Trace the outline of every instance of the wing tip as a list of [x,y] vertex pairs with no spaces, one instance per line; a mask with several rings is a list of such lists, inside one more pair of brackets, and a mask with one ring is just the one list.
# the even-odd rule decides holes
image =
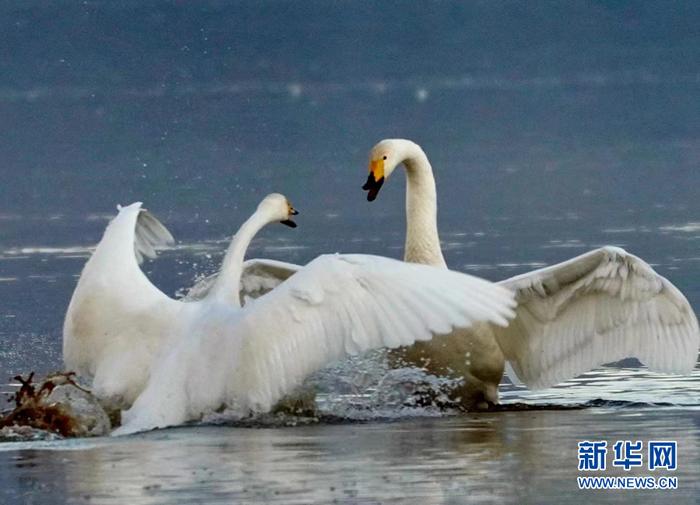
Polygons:
[[141,210],[144,202],[138,201],[125,205],[118,204],[117,203],[116,208],[119,213],[131,211]]

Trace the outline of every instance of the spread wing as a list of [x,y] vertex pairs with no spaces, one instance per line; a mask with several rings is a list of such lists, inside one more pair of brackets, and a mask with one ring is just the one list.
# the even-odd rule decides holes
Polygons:
[[[257,298],[269,292],[300,269],[299,265],[267,259],[251,259],[244,262],[240,286],[240,300],[244,305],[251,299]],[[200,300],[207,295],[218,276],[218,272],[201,279],[189,289],[182,301],[193,301]]]
[[174,244],[174,238],[164,225],[148,211],[144,209],[140,209],[137,218],[134,231],[134,250],[138,264],[142,264],[144,256],[153,259],[156,257],[156,249]]
[[496,328],[498,343],[519,379],[532,388],[545,388],[607,363],[629,357],[636,357],[654,371],[673,373],[687,373],[695,367],[700,339],[697,319],[687,300],[675,286],[654,271],[647,263],[619,248],[605,247],[587,253],[562,263],[502,281],[501,285],[514,291],[518,304],[516,317],[507,328]]
[[173,238],[163,225],[137,202],[125,207],[119,207],[119,213],[108,225],[100,242],[83,269],[66,314],[63,332],[63,356],[67,368],[87,377],[94,377],[93,390],[103,398],[120,396],[131,400],[141,388],[149,361],[154,357],[163,337],[158,329],[171,322],[171,315],[178,310],[180,304],[171,299],[150,282],[138,265],[144,256],[154,257],[156,248],[171,242]]
[[367,255],[328,255],[318,257],[270,292],[239,309],[213,304],[186,328],[183,336],[153,370],[147,387],[130,410],[123,414],[124,425],[115,433],[122,434],[181,423],[196,418],[225,404],[237,406],[245,410],[267,411],[285,394],[289,392],[311,373],[344,357],[379,347],[395,347],[429,339],[436,333],[446,333],[455,327],[467,327],[477,322],[488,322],[504,326],[513,314],[513,293],[495,284],[457,272]]
[[411,264],[371,255],[325,255],[316,259],[268,294],[252,302],[244,308],[242,321],[246,334],[241,356],[241,368],[237,384],[242,385],[238,396],[254,409],[267,410],[281,397],[311,373],[339,359],[375,348],[409,345],[418,340],[429,340],[435,334],[445,334],[455,327],[468,327],[477,322],[489,322],[503,326],[512,315],[512,293],[493,283],[468,275],[423,265]]

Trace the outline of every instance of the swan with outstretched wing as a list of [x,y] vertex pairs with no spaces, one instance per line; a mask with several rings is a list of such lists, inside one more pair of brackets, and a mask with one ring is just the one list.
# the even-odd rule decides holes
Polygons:
[[503,327],[512,315],[512,294],[506,289],[474,277],[422,265],[412,265],[381,257],[366,255],[324,255],[315,259],[273,290],[236,311],[223,304],[213,304],[183,327],[177,342],[155,366],[148,384],[131,409],[123,414],[123,427],[116,432],[120,434],[179,424],[226,405],[244,412],[265,412],[312,373],[337,360],[380,347],[395,348],[431,338],[433,334],[449,332],[455,327],[468,327],[480,321]]
[[152,284],[139,267],[144,257],[155,257],[155,249],[174,242],[166,228],[138,202],[125,207],[119,207],[119,213],[108,225],[100,242],[84,267],[66,313],[63,330],[63,358],[66,367],[93,381],[93,393],[116,408],[130,405],[145,383],[151,363],[166,338],[175,328],[173,324],[183,308],[183,304],[170,298]]
[[[245,252],[256,233],[269,223],[280,221],[288,224],[296,212],[283,195],[268,195],[237,232],[224,257],[220,273],[200,300],[185,302],[171,299],[151,284],[139,268],[133,246],[149,255],[166,234],[149,215],[149,232],[137,232],[142,207],[138,203],[120,210],[85,268],[66,316],[64,343],[66,363],[94,376],[94,391],[99,396],[132,407],[123,413],[124,425],[119,433],[172,425],[196,418],[225,404],[262,413],[301,382],[307,375],[345,356],[380,347],[396,347],[431,338],[433,334],[485,322],[503,327],[513,315],[514,293],[495,284],[464,274],[368,255],[322,255],[261,296],[241,306],[240,291]],[[250,269],[252,279],[271,268],[269,263]],[[265,282],[251,281],[259,292]],[[141,245],[147,238],[149,247]]]
[[[144,387],[151,365],[164,344],[177,329],[179,318],[191,313],[194,307],[169,297],[151,283],[139,267],[145,258],[155,258],[157,249],[173,244],[172,234],[139,202],[118,209],[118,214],[108,225],[101,240],[83,269],[65,316],[63,335],[63,356],[66,367],[93,381],[93,392],[106,403],[115,408],[127,408]],[[246,261],[242,269],[227,268],[227,273],[218,283],[227,287],[236,286],[233,290],[241,298],[258,296],[270,284],[265,275],[266,267],[277,276],[282,262],[260,259]],[[279,208],[280,196],[271,196],[252,221],[243,226],[234,240],[239,246],[245,248],[259,227],[263,213],[276,201]],[[281,222],[289,226],[294,226],[291,216],[297,212],[289,205]],[[196,299],[204,299],[216,283],[212,278]],[[238,297],[224,295],[235,306],[240,306]],[[224,260],[224,265],[230,264],[230,253]],[[276,277],[275,284],[282,282]]]
[[[508,327],[500,328],[487,324],[435,337],[429,342],[421,342],[393,354],[396,367],[406,363],[423,367],[436,374],[464,377],[464,385],[454,391],[454,398],[468,409],[498,402],[498,386],[507,363],[516,376],[532,389],[547,387],[604,364],[629,357],[636,357],[654,371],[670,373],[688,373],[695,367],[700,339],[696,315],[682,293],[641,259],[615,247],[602,247],[557,265],[524,274],[498,283],[515,293],[518,304],[516,317]],[[402,139],[388,139],[380,142],[371,150],[368,177],[364,187],[369,201],[375,200],[382,186],[398,165],[404,165],[407,179],[406,195],[407,227],[404,261],[447,268],[441,249],[437,225],[437,197],[432,168],[423,150],[415,143]]]

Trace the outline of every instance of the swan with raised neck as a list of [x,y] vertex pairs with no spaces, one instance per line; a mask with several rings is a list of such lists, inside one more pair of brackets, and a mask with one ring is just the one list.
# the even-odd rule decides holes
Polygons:
[[214,298],[241,308],[239,289],[245,254],[252,240],[258,232],[268,224],[278,221],[290,227],[296,227],[290,216],[299,214],[283,194],[273,193],[263,199],[251,217],[244,222],[234,236],[223,260],[221,270],[211,290],[211,294]]
[[375,145],[370,154],[369,177],[363,189],[368,190],[368,201],[375,199],[384,181],[389,178],[398,165],[405,166],[407,180],[406,199],[406,235],[404,261],[425,264],[447,268],[441,249],[437,223],[437,200],[435,180],[430,162],[421,147],[412,141],[403,139],[386,139]]
[[[473,407],[484,408],[490,403],[498,403],[498,385],[503,373],[505,362],[503,354],[495,339],[493,332],[487,325],[478,325],[469,330],[457,329],[447,335],[438,335],[426,342],[417,342],[411,346],[392,350],[389,355],[392,367],[398,368],[411,364],[435,374],[462,378],[463,384],[455,389],[451,395],[457,403],[468,409]],[[370,202],[375,199],[384,182],[400,164],[404,166],[407,179],[406,196],[406,236],[404,261],[447,268],[441,249],[437,224],[437,203],[436,186],[431,165],[424,151],[418,144],[406,139],[384,139],[374,146],[370,153],[368,180],[362,188],[368,192],[367,198]]]
[[[527,385],[535,388],[548,387],[605,363],[632,356],[639,357],[651,368],[666,373],[688,373],[695,366],[700,334],[695,313],[682,293],[641,259],[619,248],[605,246],[585,253],[560,263],[502,280],[498,284],[514,292],[518,303],[516,316],[506,329],[480,323],[468,329],[463,328],[389,352],[390,361],[394,367],[402,367],[409,363],[435,374],[460,379],[461,383],[448,392],[451,400],[466,409],[479,408],[498,402],[498,387],[508,358],[510,378],[522,378]],[[371,151],[368,180],[364,187],[370,201],[375,199],[384,181],[400,163],[407,167],[407,222],[406,260],[436,265],[445,263],[439,252],[437,236],[435,185],[427,158],[420,147],[408,140],[390,139],[379,142]],[[671,345],[661,346],[659,338],[666,338]],[[657,291],[649,297],[649,282]],[[423,400],[436,401],[429,392]],[[605,336],[606,345],[600,345],[601,335]]]

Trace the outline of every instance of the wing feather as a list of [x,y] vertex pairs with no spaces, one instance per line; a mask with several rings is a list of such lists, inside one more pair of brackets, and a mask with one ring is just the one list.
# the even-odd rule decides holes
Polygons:
[[83,269],[66,313],[63,330],[63,356],[66,367],[93,379],[93,392],[104,400],[118,399],[128,405],[145,384],[149,363],[168,334],[161,329],[167,328],[180,308],[180,304],[171,299],[150,282],[138,265],[138,260],[155,254],[155,248],[172,241],[172,236],[152,215],[142,210],[140,201],[127,206],[118,207],[119,213],[108,225],[98,245]]
[[212,303],[183,330],[184,334],[153,370],[148,386],[128,411],[123,414],[124,424],[117,434],[177,424],[196,418],[225,404],[252,411],[266,411],[311,373],[344,357],[380,347],[395,347],[430,338],[436,329],[443,333],[455,327],[466,327],[476,321],[499,323],[513,316],[514,296],[511,291],[495,284],[461,273],[367,255],[330,255],[317,258],[270,292],[238,310]]
[[[410,264],[384,258],[364,255],[326,255],[316,259],[270,293],[252,302],[243,309],[242,321],[246,329],[246,338],[250,345],[244,346],[239,376],[246,375],[250,380],[244,381],[249,389],[237,392],[249,406],[257,410],[267,410],[294,385],[316,370],[346,356],[381,347],[394,347],[428,339],[436,332],[444,333],[455,327],[466,327],[477,321],[487,321],[499,324],[512,316],[512,293],[492,283],[467,275],[422,265]],[[287,353],[277,352],[282,346]]]
[[518,302],[517,315],[508,327],[495,329],[498,342],[519,379],[532,388],[548,387],[604,364],[634,356],[654,371],[673,373],[687,373],[695,366],[700,338],[697,319],[687,300],[679,290],[642,260],[619,248],[605,247],[590,252],[563,263],[505,280],[499,284],[514,290]]
[[[239,296],[243,306],[248,300],[260,297],[273,289],[292,275],[302,267],[298,265],[269,259],[251,259],[245,261],[243,265],[243,271],[241,276]],[[216,272],[197,281],[188,291],[182,301],[195,301],[203,299],[209,292],[219,274]]]
[[174,244],[174,238],[168,230],[155,216],[145,209],[140,209],[136,222],[134,233],[134,250],[137,261],[141,265],[145,256],[153,260],[156,256],[156,249]]

